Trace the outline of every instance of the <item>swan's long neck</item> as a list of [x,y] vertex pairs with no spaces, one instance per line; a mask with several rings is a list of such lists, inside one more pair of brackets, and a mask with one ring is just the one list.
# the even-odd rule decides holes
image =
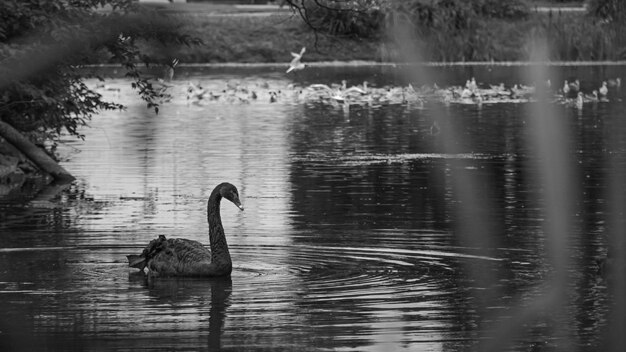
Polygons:
[[209,233],[212,263],[221,264],[226,264],[230,265],[232,263],[221,220],[220,211],[220,204],[222,197],[219,191],[219,187],[215,188],[210,197],[208,203],[208,213]]

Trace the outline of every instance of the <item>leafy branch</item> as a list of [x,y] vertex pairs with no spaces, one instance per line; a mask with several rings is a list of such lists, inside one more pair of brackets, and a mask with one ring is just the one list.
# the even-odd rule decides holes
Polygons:
[[182,25],[171,18],[156,11],[140,7],[133,0],[74,0],[64,1],[6,0],[0,3],[0,120],[9,123],[22,132],[39,131],[42,135],[52,133],[59,135],[64,130],[80,138],[79,127],[86,125],[93,115],[101,110],[124,108],[120,104],[104,101],[101,95],[86,86],[83,79],[96,76],[83,69],[84,65],[90,63],[94,55],[109,55],[110,61],[123,66],[141,98],[156,112],[165,93],[150,82],[152,77],[143,73],[140,66],[161,65],[172,62],[172,58],[162,53],[148,54],[146,49],[155,44],[174,46],[181,45],[198,45],[201,41],[181,32]]

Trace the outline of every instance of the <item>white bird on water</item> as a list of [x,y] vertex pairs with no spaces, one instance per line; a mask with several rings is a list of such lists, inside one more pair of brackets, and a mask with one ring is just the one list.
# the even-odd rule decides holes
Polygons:
[[299,53],[296,53],[292,52],[291,54],[293,57],[292,62],[291,60],[290,65],[286,72],[287,73],[291,72],[292,71],[301,70],[305,68],[305,64],[301,62],[302,57],[306,50],[304,46]]
[[598,91],[602,97],[606,97],[608,93],[607,81],[603,81],[601,86]]
[[582,92],[578,92],[577,97],[575,103],[576,108],[581,109],[583,108],[584,98],[583,94]]

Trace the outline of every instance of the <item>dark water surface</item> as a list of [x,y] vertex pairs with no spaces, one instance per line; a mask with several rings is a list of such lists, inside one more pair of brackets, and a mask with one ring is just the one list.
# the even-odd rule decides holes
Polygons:
[[[155,116],[124,87],[118,98],[129,107],[125,112],[106,112],[94,117],[84,142],[69,138],[58,148],[65,165],[78,179],[64,189],[48,189],[34,199],[1,205],[0,211],[0,348],[4,350],[137,350],[141,349],[252,350],[461,351],[489,338],[488,329],[535,302],[549,283],[551,264],[547,257],[543,190],[535,179],[527,133],[528,104],[454,105],[443,109],[449,118],[436,125],[432,107],[417,109],[399,105],[376,108],[353,106],[348,110],[325,105],[259,101],[248,104],[186,104],[186,77],[174,81],[174,99]],[[555,350],[567,341],[572,350],[600,350],[603,346],[610,304],[606,283],[595,276],[594,258],[607,252],[608,157],[626,152],[623,103],[586,104],[582,110],[557,105],[571,131],[579,205],[573,217],[569,298],[562,313],[531,319],[511,342],[511,351]],[[222,217],[234,264],[232,279],[147,279],[127,267],[126,254],[137,253],[158,234],[194,239],[208,244],[205,204],[213,187],[224,180],[237,185],[246,210],[242,213],[230,203],[222,203]],[[288,82],[278,73],[203,75],[191,73],[193,79],[216,89],[232,79],[251,86],[263,81],[286,90]],[[488,243],[473,243],[460,218],[464,207],[477,209],[485,216],[478,220],[490,231]],[[481,198],[470,204],[459,197],[458,174],[478,180],[472,187]],[[520,76],[514,67],[481,73],[483,82],[494,83]],[[440,73],[450,83],[458,84],[480,69],[463,68]],[[356,70],[352,72],[332,72],[322,79],[359,81],[369,73]],[[567,69],[580,76],[591,77],[617,68]],[[378,85],[392,82],[397,76],[375,70],[369,74]],[[458,139],[443,145],[453,122]],[[309,84],[316,78],[305,73],[296,80]],[[610,136],[618,136],[619,143],[609,144]]]

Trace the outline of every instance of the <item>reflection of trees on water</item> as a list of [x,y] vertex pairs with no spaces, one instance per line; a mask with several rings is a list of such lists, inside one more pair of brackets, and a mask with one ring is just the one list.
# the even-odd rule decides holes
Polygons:
[[78,219],[86,214],[95,213],[110,205],[111,201],[95,201],[86,191],[86,185],[78,179],[70,184],[61,184],[53,183],[40,190],[34,197],[28,199],[27,203],[22,207],[3,208],[0,212],[0,228],[15,231],[24,231],[26,223],[35,228],[39,228],[48,232],[62,232],[76,227]]
[[296,225],[335,224],[349,229],[368,228],[423,228],[434,222],[438,228],[445,227],[445,206],[442,202],[445,191],[444,164],[439,160],[420,159],[403,161],[370,160],[367,156],[390,157],[401,154],[436,152],[437,139],[429,134],[430,123],[427,116],[411,114],[401,109],[370,110],[358,111],[358,107],[351,107],[350,115],[362,114],[346,123],[341,115],[332,111],[324,112],[317,109],[309,109],[292,125],[292,154],[306,156],[292,163],[291,177],[293,186],[293,205],[305,218]]

